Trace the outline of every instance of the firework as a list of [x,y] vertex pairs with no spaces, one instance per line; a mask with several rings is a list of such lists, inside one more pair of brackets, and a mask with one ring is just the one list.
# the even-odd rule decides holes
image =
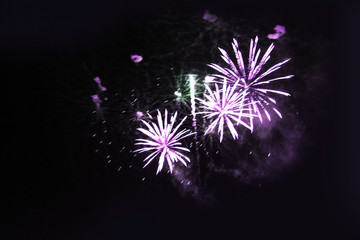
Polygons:
[[194,134],[189,131],[191,130],[183,129],[177,133],[180,127],[183,123],[187,117],[184,117],[180,123],[175,127],[173,126],[177,116],[177,112],[171,116],[169,124],[168,121],[168,112],[165,108],[165,115],[163,120],[162,115],[158,109],[157,124],[153,123],[149,123],[143,120],[142,121],[148,129],[140,128],[137,129],[151,139],[136,139],[137,143],[134,144],[137,145],[144,146],[141,148],[134,151],[141,153],[146,152],[151,152],[143,161],[147,163],[143,166],[145,167],[155,158],[160,155],[157,170],[157,175],[162,169],[166,158],[171,174],[173,170],[173,164],[179,161],[186,166],[187,166],[186,160],[188,163],[191,160],[180,151],[190,152],[190,150],[184,147],[181,147],[181,143],[180,140]]
[[239,86],[239,81],[236,81],[233,86],[227,86],[226,78],[223,83],[223,87],[222,90],[219,89],[218,84],[215,84],[215,91],[211,90],[209,86],[205,84],[206,89],[209,94],[203,94],[206,100],[198,99],[202,105],[201,107],[205,110],[202,112],[197,113],[200,114],[205,114],[206,118],[215,119],[209,126],[205,132],[206,134],[214,130],[218,124],[218,132],[220,135],[220,143],[223,139],[224,125],[225,122],[235,140],[239,137],[234,125],[240,124],[250,129],[252,127],[242,120],[242,118],[251,118],[254,116],[249,112],[250,108],[244,102],[247,93],[244,91],[235,91]]
[[[257,49],[258,37],[256,37],[254,42],[251,38],[249,56],[249,60],[247,68],[245,67],[242,55],[238,47],[238,42],[234,38],[232,45],[237,61],[237,65],[231,60],[227,52],[221,48],[219,48],[222,58],[229,66],[229,68],[224,68],[214,63],[207,65],[222,74],[213,74],[214,77],[227,80],[231,83],[239,83],[239,88],[245,93],[244,103],[250,106],[250,112],[258,117],[261,123],[263,122],[262,113],[265,113],[266,117],[271,121],[271,117],[267,109],[272,108],[275,113],[281,118],[282,118],[281,112],[274,107],[271,107],[271,104],[276,104],[276,100],[267,95],[269,93],[290,96],[290,94],[286,92],[261,87],[261,86],[275,81],[292,78],[294,76],[291,75],[269,79],[264,79],[270,74],[279,69],[283,64],[287,63],[290,59],[287,59],[271,67],[261,74],[259,74],[262,68],[270,58],[270,54],[274,48],[274,44],[271,44],[258,64],[261,49]],[[253,118],[250,118],[250,128],[253,129]]]

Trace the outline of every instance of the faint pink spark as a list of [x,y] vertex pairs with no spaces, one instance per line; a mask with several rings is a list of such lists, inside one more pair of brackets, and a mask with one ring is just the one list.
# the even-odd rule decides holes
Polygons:
[[135,63],[138,63],[142,61],[143,59],[143,57],[139,55],[135,55],[137,54],[133,55],[130,56],[132,61]]
[[235,91],[239,85],[238,81],[232,86],[227,86],[226,78],[223,83],[223,87],[221,91],[216,83],[215,86],[215,91],[211,90],[209,86],[206,83],[205,86],[208,94],[204,94],[205,100],[198,99],[202,105],[201,107],[205,110],[202,112],[197,113],[200,114],[205,114],[206,118],[215,119],[209,126],[205,132],[206,134],[214,130],[218,124],[218,130],[217,130],[220,135],[220,143],[223,139],[224,127],[225,122],[233,138],[236,139],[238,138],[238,134],[236,130],[233,121],[238,125],[240,124],[250,129],[252,128],[241,118],[251,118],[254,116],[249,112],[250,107],[243,103],[246,95],[246,91]]
[[101,102],[98,95],[96,94],[91,96],[94,103],[95,103],[96,107],[96,108],[100,108],[100,104]]
[[[239,50],[237,39],[233,39],[232,47],[236,57],[237,65],[231,60],[227,52],[221,48],[219,48],[222,58],[229,66],[224,68],[216,64],[212,63],[207,65],[219,72],[221,74],[213,74],[214,77],[218,79],[217,82],[222,82],[219,80],[223,79],[228,81],[232,84],[238,82],[239,84],[239,89],[244,91],[246,94],[244,101],[245,104],[250,106],[250,113],[257,116],[262,123],[263,119],[262,113],[265,114],[269,121],[271,121],[271,117],[269,113],[269,107],[281,118],[283,117],[277,108],[271,106],[276,105],[276,100],[269,96],[269,93],[287,96],[291,94],[282,91],[265,88],[260,88],[264,85],[275,81],[292,78],[294,76],[292,75],[267,79],[264,78],[279,69],[283,64],[287,63],[290,59],[286,59],[280,63],[276,64],[260,74],[262,68],[270,58],[270,54],[274,47],[274,43],[271,44],[259,62],[261,49],[257,50],[258,38],[256,36],[255,41],[251,38],[250,47],[248,65],[245,66],[242,54]],[[253,131],[253,119],[251,116],[250,121],[250,127]]]
[[281,37],[281,36],[285,34],[286,30],[285,32],[285,27],[281,25],[276,25],[274,29],[276,32],[277,33],[269,34],[268,33],[268,38],[271,39],[277,39]]
[[190,162],[190,159],[180,151],[190,152],[189,148],[181,147],[181,140],[193,134],[190,130],[184,129],[176,133],[185,120],[186,118],[185,116],[182,120],[177,126],[173,128],[177,116],[177,112],[171,116],[169,124],[168,121],[168,112],[165,108],[165,115],[163,120],[161,113],[158,109],[157,124],[151,122],[149,123],[143,120],[142,121],[148,129],[142,128],[137,129],[151,139],[137,139],[135,145],[144,146],[134,151],[141,153],[150,151],[151,152],[143,161],[147,163],[143,166],[145,167],[154,159],[160,154],[156,175],[163,169],[164,162],[166,158],[171,174],[173,170],[173,164],[179,161],[187,167],[186,161]]
[[107,89],[107,88],[103,86],[102,87],[101,81],[99,77],[95,77],[94,80],[98,85],[98,88],[100,92],[108,90]]
[[215,22],[218,18],[216,15],[212,14],[210,14],[209,10],[206,10],[203,16],[203,19],[208,21],[211,22]]
[[141,111],[137,111],[136,114],[137,118],[139,119],[144,115]]

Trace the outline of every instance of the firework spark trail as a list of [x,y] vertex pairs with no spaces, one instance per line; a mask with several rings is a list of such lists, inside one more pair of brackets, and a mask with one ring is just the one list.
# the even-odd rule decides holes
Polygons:
[[165,108],[165,115],[163,120],[162,115],[158,109],[157,121],[157,125],[154,123],[149,123],[143,120],[142,121],[148,129],[138,128],[138,130],[150,138],[152,140],[146,139],[136,139],[137,143],[134,144],[137,145],[143,146],[143,147],[134,151],[135,152],[143,153],[144,152],[153,151],[143,160],[147,162],[144,166],[145,167],[154,159],[160,154],[156,175],[163,169],[164,162],[166,158],[171,174],[173,170],[173,163],[179,161],[187,167],[186,161],[190,162],[190,159],[182,153],[180,151],[190,152],[190,150],[184,147],[181,147],[181,143],[180,140],[194,134],[189,131],[191,130],[184,129],[177,133],[178,130],[183,123],[187,117],[184,117],[180,123],[174,128],[173,128],[177,115],[177,111],[170,119],[170,123],[168,123],[168,112]]
[[195,100],[195,79],[194,75],[189,75],[190,92],[191,98],[191,111],[193,118],[193,125],[195,132],[195,140],[196,138],[197,132],[196,117]]
[[238,134],[236,130],[233,122],[236,122],[236,126],[240,124],[250,129],[252,127],[242,120],[242,118],[251,118],[255,117],[251,113],[251,109],[249,108],[249,104],[245,104],[244,101],[247,93],[244,91],[235,91],[239,85],[239,81],[235,82],[234,86],[227,86],[226,78],[223,83],[223,87],[221,91],[216,83],[215,86],[215,91],[211,90],[209,86],[205,84],[206,89],[209,94],[205,94],[204,96],[207,100],[198,99],[202,105],[204,111],[197,114],[205,114],[206,118],[216,118],[209,126],[205,132],[206,134],[214,130],[218,124],[218,132],[220,135],[220,143],[223,139],[224,127],[225,122],[231,133],[234,139],[238,139]]
[[[233,39],[232,47],[236,57],[237,63],[237,67],[235,64],[230,58],[227,52],[223,49],[219,48],[223,60],[228,64],[230,68],[225,68],[213,63],[207,65],[222,74],[213,74],[213,76],[219,79],[224,79],[232,83],[239,83],[239,88],[244,91],[246,96],[244,100],[245,103],[250,106],[250,113],[256,115],[262,124],[263,118],[261,112],[265,113],[266,117],[271,121],[271,117],[267,109],[270,104],[276,104],[276,100],[267,95],[267,93],[277,94],[286,96],[290,96],[290,94],[282,91],[259,87],[259,86],[280,80],[288,79],[294,77],[291,75],[264,80],[265,77],[279,69],[283,64],[287,63],[290,59],[287,59],[271,67],[263,73],[258,76],[262,68],[270,58],[270,54],[274,48],[274,44],[272,43],[264,54],[259,63],[258,62],[261,53],[261,49],[257,50],[258,38],[256,36],[255,40],[251,39],[248,64],[247,69],[244,63],[244,61],[236,39]],[[272,110],[281,118],[283,118],[279,110],[272,106]],[[252,132],[253,130],[253,118],[250,118],[250,122],[249,125]]]
[[99,92],[105,91],[108,89],[106,87],[102,86],[101,81],[99,77],[96,77],[93,79],[98,85]]

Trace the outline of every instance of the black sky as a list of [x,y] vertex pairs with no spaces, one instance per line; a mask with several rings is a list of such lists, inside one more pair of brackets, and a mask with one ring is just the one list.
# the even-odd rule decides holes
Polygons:
[[[292,239],[296,237],[319,238],[334,236],[347,238],[359,236],[360,210],[360,168],[358,150],[358,108],[357,91],[359,84],[357,73],[359,42],[359,5],[348,1],[300,1],[296,2],[276,1],[267,2],[213,1],[138,1],[128,2],[106,1],[6,1],[0,11],[0,59],[3,85],[2,144],[1,150],[4,209],[2,216],[6,239],[121,239],[127,237],[151,239],[160,236],[193,238],[197,237],[250,238],[277,236]],[[83,59],[90,60],[93,52],[103,47],[103,43],[123,36],[117,36],[119,28],[125,28],[138,19],[145,20],[169,10],[185,15],[199,14],[207,9],[220,16],[239,16],[250,19],[263,13],[284,21],[288,20],[290,29],[299,25],[306,26],[309,32],[323,36],[328,42],[327,52],[322,56],[332,58],[326,69],[327,82],[321,92],[324,97],[315,122],[309,123],[310,135],[314,144],[304,149],[304,159],[295,170],[271,182],[260,191],[241,184],[234,184],[232,180],[221,179],[225,194],[216,206],[202,206],[192,199],[180,197],[176,189],[165,178],[162,185],[138,182],[132,175],[121,175],[109,169],[99,171],[99,164],[88,158],[90,147],[86,141],[80,124],[72,125],[73,115],[78,109],[66,106],[50,93],[64,91],[62,96],[73,96],[74,91],[81,91],[81,83],[74,83],[74,88],[62,85],[60,79],[82,70],[76,69]]]

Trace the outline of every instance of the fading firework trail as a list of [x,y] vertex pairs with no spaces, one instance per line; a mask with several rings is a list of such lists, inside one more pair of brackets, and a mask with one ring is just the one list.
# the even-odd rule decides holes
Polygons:
[[[267,95],[268,93],[279,94],[279,95],[290,96],[290,94],[286,92],[261,87],[261,86],[275,81],[292,78],[293,75],[286,76],[269,79],[263,79],[280,68],[283,64],[287,63],[290,59],[287,59],[271,67],[263,73],[259,74],[262,68],[270,58],[270,54],[274,48],[274,43],[271,44],[261,59],[259,63],[258,62],[261,51],[261,49],[257,50],[258,38],[256,35],[255,41],[251,38],[248,65],[246,69],[243,58],[236,39],[233,39],[232,45],[237,61],[237,65],[231,60],[227,52],[223,49],[219,48],[222,59],[230,66],[224,68],[215,63],[207,64],[212,68],[222,74],[214,74],[212,75],[218,79],[223,79],[228,81],[231,83],[239,83],[239,88],[244,91],[245,94],[244,103],[250,106],[250,113],[256,115],[262,124],[263,118],[262,114],[263,112],[270,122],[271,118],[268,109],[271,108],[281,119],[282,117],[280,111],[269,105],[276,104],[276,100]],[[252,132],[253,130],[253,118],[250,118],[250,122],[249,125]],[[222,82],[218,80],[217,82]]]
[[194,134],[189,131],[191,130],[184,129],[177,133],[177,132],[187,117],[184,117],[180,123],[175,127],[173,126],[177,116],[177,112],[171,116],[169,124],[168,121],[168,112],[165,108],[165,115],[163,120],[162,115],[158,109],[157,124],[153,123],[154,122],[149,123],[143,120],[142,121],[148,129],[140,128],[137,129],[151,139],[137,139],[135,145],[139,145],[143,147],[134,151],[135,152],[143,153],[144,152],[151,152],[143,161],[147,163],[143,166],[145,167],[154,159],[160,154],[156,175],[163,169],[164,162],[166,158],[171,174],[173,170],[173,164],[179,161],[186,166],[187,166],[186,160],[188,163],[191,160],[180,151],[190,152],[189,148],[182,147],[180,140]]

